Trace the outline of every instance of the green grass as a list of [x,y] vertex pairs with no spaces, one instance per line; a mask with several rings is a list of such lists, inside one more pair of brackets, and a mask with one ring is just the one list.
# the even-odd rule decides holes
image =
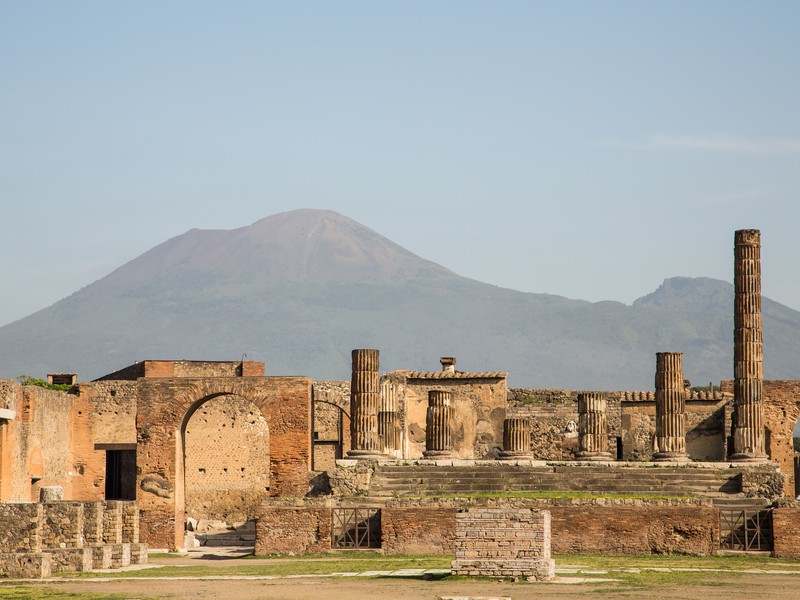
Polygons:
[[130,595],[105,594],[83,593],[70,593],[56,589],[34,586],[12,586],[0,585],[0,597],[4,600],[122,600],[130,597]]
[[404,569],[445,569],[450,567],[452,556],[412,556],[388,557],[377,555],[359,555],[342,554],[295,557],[276,557],[269,559],[269,563],[224,565],[225,560],[217,561],[212,565],[172,566],[167,565],[156,569],[148,569],[118,573],[96,572],[63,574],[63,577],[91,578],[96,577],[130,578],[145,577],[166,577],[179,576],[183,577],[228,576],[236,575],[251,576],[324,575],[341,572],[390,571]]

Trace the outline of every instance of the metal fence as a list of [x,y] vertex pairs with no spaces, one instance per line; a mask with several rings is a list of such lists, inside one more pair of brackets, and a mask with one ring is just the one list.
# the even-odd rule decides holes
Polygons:
[[379,508],[341,508],[332,510],[332,539],[331,546],[335,549],[364,549],[381,547],[381,512]]
[[769,551],[773,550],[772,525],[772,510],[766,510],[750,511],[746,510],[720,510],[720,540],[722,549],[744,551]]

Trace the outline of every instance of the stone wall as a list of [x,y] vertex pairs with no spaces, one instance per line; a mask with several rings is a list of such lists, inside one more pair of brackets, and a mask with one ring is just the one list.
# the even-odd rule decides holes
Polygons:
[[67,494],[71,492],[74,474],[72,446],[73,436],[70,417],[75,395],[34,386],[22,386],[13,381],[5,380],[1,389],[3,396],[2,404],[15,413],[14,419],[0,419],[0,500],[29,501],[37,498],[40,486],[61,485]]
[[135,502],[93,502],[60,501],[44,503],[0,503],[0,577],[48,577],[51,573],[126,566],[132,562],[142,563],[147,561],[147,549],[138,543],[138,509]]
[[259,408],[246,399],[238,396],[221,396],[210,400],[198,408],[187,421],[185,435],[185,509],[187,515],[198,520],[219,520],[230,524],[252,519],[254,509],[266,498],[269,487],[269,427]]
[[[707,499],[680,500],[662,499],[530,499],[498,498],[470,499],[461,498],[379,499],[364,499],[363,504],[381,508],[381,535],[383,551],[387,554],[421,553],[426,554],[451,554],[454,550],[456,512],[464,507],[522,508],[546,510],[551,513],[552,551],[559,553],[590,553],[616,555],[655,554],[715,554],[719,549],[719,510]],[[352,505],[330,498],[316,498],[303,500],[273,499],[257,509],[256,554],[326,552],[331,548],[331,512],[333,508]]]
[[428,404],[428,391],[437,390],[450,392],[453,411],[453,453],[460,458],[496,458],[502,449],[503,422],[506,415],[506,402],[507,390],[505,373],[468,373],[456,372],[452,374],[439,372],[421,373],[399,371],[385,375],[383,380],[394,387],[397,400],[403,444],[402,458],[415,459],[422,457],[425,447],[426,416]]
[[140,378],[211,377],[263,377],[265,373],[265,367],[263,362],[253,361],[202,361],[146,360],[134,364],[102,377],[95,381],[122,380],[128,380],[133,381]]
[[313,471],[325,471],[335,467],[335,461],[344,457],[351,448],[350,433],[350,381],[315,381],[313,385],[314,411],[314,421],[313,432],[314,446]]
[[[795,486],[794,481],[794,455],[792,435],[793,430],[800,416],[800,380],[764,380],[763,387],[764,423],[766,430],[765,442],[766,451],[772,462],[777,462],[786,478],[784,482],[784,494],[788,497],[794,497]],[[722,381],[722,391],[733,392],[733,381]]]
[[455,509],[451,507],[420,507],[392,505],[391,500],[381,511],[381,531],[382,549],[387,554],[451,554],[455,552],[455,536],[456,524],[454,516]]
[[507,507],[501,508],[474,507],[458,510],[455,516],[455,559],[452,563],[452,572],[457,575],[501,577],[524,577],[530,580],[550,581],[554,576],[554,562],[550,555],[551,544],[550,513],[546,510]]
[[[577,391],[567,390],[515,388],[508,391],[508,417],[528,417],[531,427],[531,449],[535,458],[550,460],[572,459],[577,449]],[[606,391],[607,406],[608,447],[613,456],[618,456],[624,460],[650,460],[653,452],[653,439],[655,431],[655,405],[653,392],[634,392]],[[701,394],[695,394],[686,400],[686,451],[692,459],[704,461],[725,460],[725,434],[724,408],[730,397],[705,397]]]
[[773,543],[773,557],[780,558],[800,559],[800,508],[796,503],[792,503],[796,506],[789,508],[777,508],[772,511]]
[[185,499],[183,448],[184,427],[188,416],[211,399],[219,397],[242,397],[253,403],[267,422],[269,430],[269,495],[303,496],[308,492],[311,461],[311,380],[301,377],[250,377],[222,378],[195,379],[138,379],[137,420],[137,443],[138,499],[142,512],[141,535],[144,542],[155,548],[179,548],[183,546]]

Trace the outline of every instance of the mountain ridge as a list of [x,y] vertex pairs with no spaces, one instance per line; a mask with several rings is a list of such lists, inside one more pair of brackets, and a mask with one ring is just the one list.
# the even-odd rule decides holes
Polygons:
[[[668,278],[659,288],[628,305],[613,301],[591,302],[554,295],[521,292],[468,279],[412,253],[361,224],[335,212],[304,209],[270,216],[234,230],[191,230],[163,242],[104,277],[47,308],[0,328],[0,377],[66,371],[93,378],[145,359],[239,360],[242,355],[267,362],[267,374],[307,375],[317,379],[348,379],[350,349],[369,346],[381,349],[382,369],[434,370],[441,355],[455,355],[461,370],[509,371],[512,386],[580,389],[651,389],[657,351],[683,351],[686,376],[703,383],[732,377],[732,284],[708,278]],[[765,374],[772,378],[798,378],[798,366],[790,357],[800,354],[800,313],[764,298]]]

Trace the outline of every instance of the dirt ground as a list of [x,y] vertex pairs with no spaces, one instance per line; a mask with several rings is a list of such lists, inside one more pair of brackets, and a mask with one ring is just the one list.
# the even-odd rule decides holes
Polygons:
[[509,597],[515,600],[565,600],[573,597],[642,599],[647,598],[722,600],[734,598],[783,600],[796,600],[800,595],[800,577],[791,575],[746,574],[732,577],[715,576],[711,585],[673,586],[668,585],[652,589],[625,589],[613,590],[612,582],[585,584],[548,583],[455,582],[396,579],[314,578],[267,580],[253,580],[243,579],[219,581],[198,580],[127,580],[108,582],[51,582],[40,584],[52,589],[82,593],[121,594],[128,598],[220,599],[231,598],[246,600],[435,600],[441,596],[480,597]]
[[[326,577],[304,576],[274,579],[234,576],[224,579],[173,578],[155,577],[156,568],[152,577],[107,580],[87,579],[56,579],[24,584],[63,592],[106,595],[129,599],[153,599],[322,600],[436,600],[441,597],[478,598],[510,598],[514,600],[563,600],[574,598],[701,600],[730,600],[734,598],[782,600],[797,600],[800,596],[800,570],[792,566],[793,573],[731,572],[707,571],[685,583],[686,578],[676,577],[677,583],[669,582],[669,577],[654,577],[642,587],[613,581],[615,571],[600,575],[605,581],[588,579],[567,565],[556,562],[557,578],[556,582],[540,583],[454,579],[447,579],[426,581],[418,578],[378,577]],[[233,551],[219,555],[190,554],[184,557],[151,557],[150,564],[222,567],[259,564],[261,559],[245,558]],[[268,563],[296,562],[296,559],[263,559]],[[334,560],[329,557],[311,560]],[[0,584],[0,599],[4,595]],[[665,580],[669,583],[655,583]]]

